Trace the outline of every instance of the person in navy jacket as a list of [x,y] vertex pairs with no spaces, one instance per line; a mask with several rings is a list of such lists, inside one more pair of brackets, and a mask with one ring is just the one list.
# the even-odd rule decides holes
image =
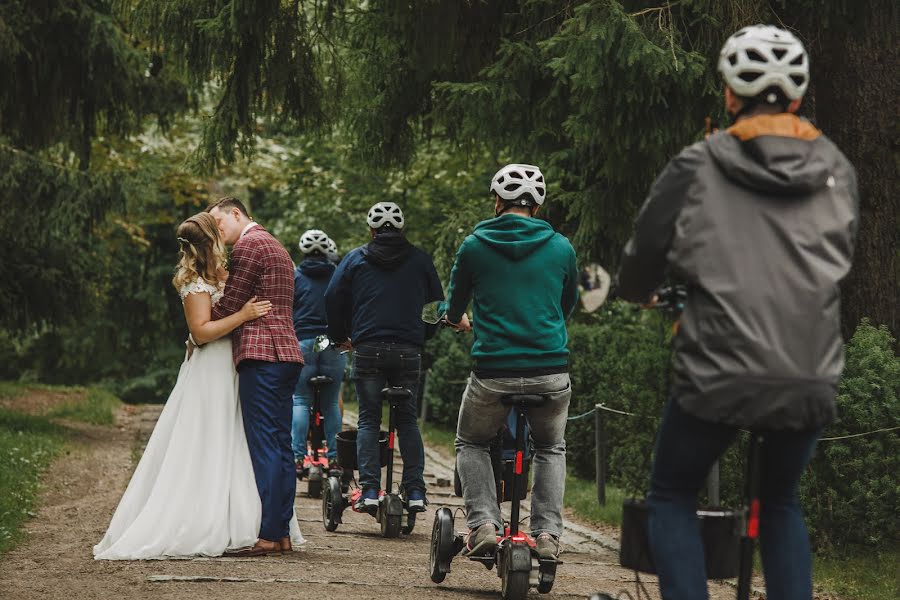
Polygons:
[[294,275],[293,321],[295,333],[305,362],[293,396],[292,447],[298,470],[302,468],[307,451],[307,444],[313,392],[308,382],[313,377],[321,375],[330,377],[334,382],[321,387],[320,399],[327,449],[327,457],[332,466],[336,466],[336,435],[341,429],[341,414],[339,406],[339,395],[346,363],[346,356],[333,346],[319,352],[314,352],[315,337],[326,334],[325,292],[336,269],[333,259],[336,253],[336,244],[321,230],[309,230],[301,235],[299,246],[304,258],[296,267]]
[[412,392],[409,400],[396,414],[399,443],[404,465],[401,486],[408,511],[425,511],[424,449],[417,423],[416,400],[420,378],[422,345],[437,327],[425,324],[420,318],[424,304],[444,299],[443,290],[431,257],[407,241],[403,230],[405,223],[400,207],[391,202],[382,202],[371,207],[367,220],[372,238],[369,243],[348,253],[337,269],[326,292],[327,329],[331,340],[346,347],[353,346],[353,374],[359,405],[357,452],[360,484],[363,492],[355,508],[374,514],[378,509],[381,471],[378,442],[382,413],[382,389],[387,386],[405,387]]

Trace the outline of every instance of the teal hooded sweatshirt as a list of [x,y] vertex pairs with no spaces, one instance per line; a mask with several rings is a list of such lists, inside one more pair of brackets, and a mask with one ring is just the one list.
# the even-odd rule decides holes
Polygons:
[[475,340],[472,349],[476,373],[486,377],[525,376],[530,372],[561,372],[566,370],[568,362],[566,319],[573,311],[578,299],[576,256],[570,242],[543,220],[511,214],[480,222],[459,248],[451,274],[447,302],[447,317],[451,322],[458,323],[471,300],[473,307],[473,328]]

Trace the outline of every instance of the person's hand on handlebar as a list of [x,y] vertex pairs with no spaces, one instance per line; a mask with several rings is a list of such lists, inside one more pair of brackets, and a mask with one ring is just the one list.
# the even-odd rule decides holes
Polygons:
[[466,332],[471,331],[472,327],[469,319],[467,314],[464,312],[459,322],[460,323],[453,323],[446,319],[447,324],[451,327],[458,331]]
[[660,299],[659,295],[656,293],[654,293],[647,302],[641,303],[639,306],[643,309],[650,309],[655,307],[659,303]]

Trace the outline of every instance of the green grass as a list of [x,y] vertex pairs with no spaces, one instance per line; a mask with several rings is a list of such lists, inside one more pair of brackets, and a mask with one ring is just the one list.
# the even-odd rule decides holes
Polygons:
[[53,419],[63,418],[101,425],[111,425],[120,402],[115,396],[100,388],[81,388],[0,382],[0,397],[16,397],[27,393],[31,390],[60,392],[71,395],[71,399],[53,408],[46,415],[28,415],[0,408],[0,554],[6,552],[22,539],[22,525],[33,515],[34,505],[40,486],[41,476],[66,443],[70,432]]
[[53,418],[65,418],[97,425],[113,425],[115,417],[115,412],[122,403],[117,397],[108,391],[101,388],[92,387],[87,389],[83,397],[63,404],[54,408],[48,415]]
[[0,554],[11,548],[21,537],[21,526],[31,516],[40,482],[40,476],[63,446],[65,438],[64,430],[45,417],[30,416],[0,409]]
[[820,555],[813,555],[813,574],[816,587],[827,590],[837,595],[843,600],[895,600],[900,597],[900,543],[878,549],[860,546],[856,546]]
[[578,477],[569,472],[566,479],[566,487],[564,499],[564,506],[573,510],[576,516],[591,523],[620,526],[622,518],[622,504],[626,497],[624,492],[613,486],[606,485],[606,505],[598,504],[596,485],[594,481],[586,480]]

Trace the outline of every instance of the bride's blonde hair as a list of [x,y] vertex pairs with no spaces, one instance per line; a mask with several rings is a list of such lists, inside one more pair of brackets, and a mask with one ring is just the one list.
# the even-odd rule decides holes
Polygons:
[[175,288],[180,291],[183,286],[199,278],[214,286],[218,286],[219,282],[218,267],[225,265],[225,248],[221,238],[215,218],[208,213],[202,212],[191,217],[181,223],[177,229],[177,236],[180,246],[179,262],[176,267],[176,272],[172,282]]

